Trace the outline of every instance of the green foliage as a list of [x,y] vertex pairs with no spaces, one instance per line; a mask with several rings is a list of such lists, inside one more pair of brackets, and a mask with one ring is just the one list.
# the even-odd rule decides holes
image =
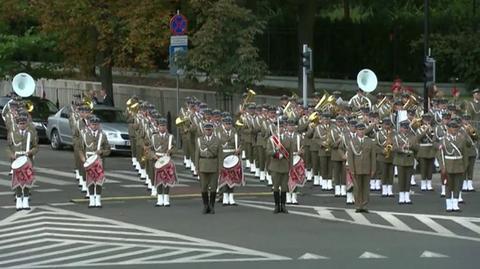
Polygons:
[[241,89],[262,78],[266,72],[266,64],[259,60],[258,49],[254,45],[255,37],[263,32],[265,22],[256,17],[250,10],[239,6],[232,0],[191,0],[192,7],[197,13],[197,29],[192,38],[193,48],[188,52],[187,61],[187,72],[191,75],[201,71],[207,75],[207,82],[215,88],[224,92],[230,92]]

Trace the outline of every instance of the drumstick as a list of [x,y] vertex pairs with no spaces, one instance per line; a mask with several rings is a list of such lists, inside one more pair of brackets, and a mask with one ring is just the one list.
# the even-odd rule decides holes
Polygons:
[[168,151],[170,151],[172,146],[172,142],[173,136],[171,135],[169,135],[168,147]]
[[234,136],[235,142],[235,148],[237,151],[238,147],[238,136],[236,132]]
[[297,137],[297,152],[300,152],[300,136],[299,135],[295,136]]

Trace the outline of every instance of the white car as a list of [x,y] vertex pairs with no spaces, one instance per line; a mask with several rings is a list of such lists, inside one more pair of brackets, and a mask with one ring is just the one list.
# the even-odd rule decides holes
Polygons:
[[[121,152],[126,152],[130,151],[130,141],[128,131],[128,125],[124,116],[121,110],[110,106],[102,106],[98,105],[93,108],[93,114],[100,118],[101,122],[101,128],[106,135],[112,151]],[[56,113],[48,118],[47,128],[46,132],[52,149],[59,150],[65,145],[72,146],[72,131],[69,124],[69,119],[71,112],[71,106],[65,106]]]

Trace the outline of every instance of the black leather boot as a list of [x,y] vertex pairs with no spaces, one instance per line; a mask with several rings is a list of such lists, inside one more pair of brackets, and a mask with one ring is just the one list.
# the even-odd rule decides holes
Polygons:
[[210,212],[211,214],[215,214],[215,208],[214,210],[216,196],[216,192],[210,192]]
[[202,198],[204,207],[202,211],[203,214],[207,214],[210,213],[209,200],[208,193],[206,192],[202,192]]
[[286,192],[281,192],[281,202],[280,211],[284,213],[288,213],[288,210],[286,208]]
[[276,214],[280,212],[281,212],[280,209],[280,193],[278,191],[274,191],[276,192],[273,192],[274,197],[275,207],[273,213]]

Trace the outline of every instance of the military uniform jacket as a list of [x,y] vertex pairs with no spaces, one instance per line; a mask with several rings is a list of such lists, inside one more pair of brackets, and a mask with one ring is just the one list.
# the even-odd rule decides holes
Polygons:
[[467,114],[471,116],[473,122],[478,126],[478,125],[480,121],[480,102],[473,100],[467,103],[465,108],[467,112]]
[[289,160],[284,157],[280,158],[274,157],[278,151],[276,147],[273,142],[272,137],[270,137],[267,143],[266,153],[270,158],[270,162],[268,168],[268,170],[272,172],[283,173],[288,173],[293,163],[293,150],[294,144],[292,139],[283,134],[280,137],[281,143],[289,153]]
[[316,130],[318,126],[315,127],[309,126],[307,131],[305,135],[306,139],[308,139],[310,142],[310,151],[314,152],[318,152],[319,150],[320,137],[318,132]]
[[462,174],[465,172],[468,162],[468,158],[464,158],[468,146],[470,142],[461,134],[454,136],[447,134],[442,139],[438,144],[439,144],[440,149],[437,157],[439,161],[440,168],[450,174]]
[[348,104],[352,107],[354,111],[358,110],[361,108],[366,107],[371,108],[371,101],[365,96],[361,96],[357,94],[351,98]]
[[329,135],[331,136],[331,160],[334,161],[346,161],[346,153],[347,149],[346,147],[345,130],[344,130],[337,126],[333,126],[330,131]]
[[434,143],[434,134],[431,134],[430,131],[426,130],[427,131],[422,131],[419,127],[416,132],[416,142],[418,145],[418,150],[416,156],[418,158],[435,158],[436,152],[436,150],[433,143]]
[[[8,155],[11,156],[15,155],[15,157],[21,156],[26,154],[27,150],[27,142],[29,139],[29,145],[28,150],[31,151],[32,156],[31,157],[35,155],[38,151],[38,137],[36,132],[32,132],[26,129],[23,133],[20,129],[16,128],[14,131],[10,132],[7,136],[7,146],[8,144],[7,151]],[[30,135],[30,139],[28,138]]]
[[151,138],[150,140],[149,149],[147,155],[148,155],[148,159],[153,160],[154,160],[161,157],[170,155],[175,149],[175,139],[174,139],[172,134],[166,132],[162,134],[160,133],[154,133]]
[[383,129],[376,133],[377,157],[377,160],[383,162],[388,163],[392,163],[393,161],[393,148],[389,157],[387,158],[385,157],[384,150],[387,145],[387,141],[388,135],[392,136],[391,137],[391,141],[393,144],[393,137],[395,136],[394,131],[392,128],[391,130],[389,135],[386,129]]
[[478,134],[477,134],[474,136],[473,137],[469,135],[467,130],[466,129],[463,125],[459,131],[465,138],[468,142],[467,145],[465,155],[469,157],[476,157],[478,154],[476,145],[477,139]]
[[195,166],[198,167],[198,172],[203,173],[218,173],[220,165],[223,164],[223,159],[220,158],[222,153],[222,147],[221,142],[219,138],[212,134],[209,138],[206,136],[202,136],[196,139],[195,162]]
[[355,136],[348,140],[347,149],[347,164],[350,168],[352,174],[357,175],[370,175],[376,171],[376,159],[375,146],[373,141],[369,138],[365,136],[362,138],[357,137],[359,136]]
[[99,157],[104,158],[110,155],[111,149],[106,135],[100,130],[94,132],[90,129],[84,129],[81,134],[81,138],[82,144],[80,148],[80,153],[87,158],[96,153],[96,151],[100,151]]
[[443,138],[447,133],[447,129],[446,125],[442,124],[440,124],[435,127],[435,141],[437,142],[442,140]]
[[231,130],[226,130],[222,125],[222,128],[218,136],[220,140],[222,151],[221,158],[222,162],[224,158],[235,153],[236,149],[236,147],[240,147],[239,142],[239,138],[237,133],[235,129],[233,128],[229,129]]
[[397,166],[414,166],[414,162],[415,158],[414,156],[416,149],[416,137],[408,132],[406,134],[400,133],[395,134],[393,141],[393,149],[394,155],[393,160],[393,164]]
[[330,131],[330,125],[326,124],[317,126],[315,131],[318,132],[320,139],[316,140],[316,142],[320,144],[319,145],[318,155],[323,157],[327,157],[331,155],[331,136],[329,139]]

